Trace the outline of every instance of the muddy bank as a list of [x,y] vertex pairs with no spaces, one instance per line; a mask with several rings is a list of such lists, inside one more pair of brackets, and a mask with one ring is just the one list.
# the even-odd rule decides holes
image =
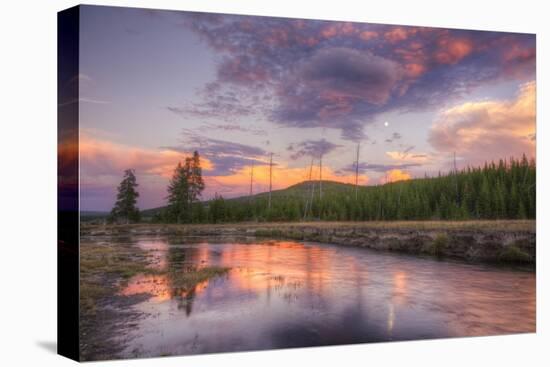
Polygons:
[[223,224],[219,225],[181,225],[147,224],[99,226],[81,226],[81,234],[89,236],[108,236],[129,234],[150,235],[168,235],[210,237],[240,236],[311,241],[349,246],[362,247],[380,250],[446,257],[470,261],[509,263],[536,264],[536,242],[535,221],[489,221],[443,222],[366,222],[360,223],[342,222],[274,223]]

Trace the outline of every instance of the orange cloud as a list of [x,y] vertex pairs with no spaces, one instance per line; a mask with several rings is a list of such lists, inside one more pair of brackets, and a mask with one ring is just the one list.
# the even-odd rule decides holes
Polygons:
[[438,151],[451,153],[455,152],[471,163],[482,163],[487,160],[496,160],[512,156],[518,157],[525,153],[529,156],[534,156],[535,152],[536,106],[536,86],[534,80],[521,86],[516,99],[500,101],[496,100],[465,103],[443,111],[431,128],[429,141]]
[[[145,174],[156,175],[168,178],[172,176],[173,171],[178,162],[183,161],[186,155],[169,149],[154,150],[150,149],[134,147],[116,143],[106,140],[98,139],[85,134],[81,134],[79,145],[81,169],[85,174],[92,175],[118,175],[125,169],[132,168],[141,174]],[[204,169],[209,169],[213,166],[208,160],[203,158],[202,163]]]
[[410,152],[394,151],[387,151],[386,155],[393,159],[401,162],[414,163],[423,163],[427,162],[430,157],[427,153],[423,153],[408,151]]
[[400,181],[409,180],[413,177],[407,172],[400,169],[392,169],[394,170],[387,171],[385,176],[380,179],[380,181],[382,184]]

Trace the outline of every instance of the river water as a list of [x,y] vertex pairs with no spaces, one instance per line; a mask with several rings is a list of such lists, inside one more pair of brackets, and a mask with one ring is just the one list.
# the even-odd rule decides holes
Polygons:
[[219,266],[231,268],[227,274],[212,278],[186,290],[172,289],[169,275],[137,275],[120,292],[128,296],[146,292],[153,296],[131,307],[141,315],[132,325],[121,330],[120,342],[125,346],[120,357],[139,357],[236,351],[450,337],[508,334],[535,331],[535,273],[525,270],[439,260],[363,249],[306,242],[272,241],[247,243],[236,241],[185,243],[180,240],[159,237],[136,239],[136,245],[151,254],[152,266],[162,269],[190,266],[202,267]]

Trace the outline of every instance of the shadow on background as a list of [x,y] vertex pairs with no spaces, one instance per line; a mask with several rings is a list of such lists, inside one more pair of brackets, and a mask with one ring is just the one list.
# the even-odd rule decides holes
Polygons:
[[57,342],[53,341],[37,341],[36,344],[47,351],[52,353],[57,354]]

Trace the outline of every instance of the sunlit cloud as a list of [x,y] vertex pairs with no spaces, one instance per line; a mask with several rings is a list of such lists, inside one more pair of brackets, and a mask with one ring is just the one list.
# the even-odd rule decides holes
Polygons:
[[[130,168],[136,170],[139,175],[145,174],[166,177],[171,177],[174,169],[178,162],[182,161],[186,155],[192,154],[192,152],[183,152],[167,149],[160,149],[156,150],[136,147],[116,143],[111,141],[98,139],[82,134],[80,138],[79,146],[81,166],[85,174],[90,176],[113,175],[119,176],[126,169]],[[203,160],[203,166],[208,169],[213,165],[207,160]]]
[[[188,107],[188,113],[221,117],[258,114],[282,126],[300,128],[322,127],[340,130],[344,139],[357,141],[365,137],[364,128],[373,122],[380,113],[403,110],[423,110],[458,99],[482,84],[513,78],[533,78],[535,67],[535,37],[527,34],[442,29],[437,28],[274,18],[260,18],[230,15],[212,15],[188,12],[184,17],[186,27],[196,33],[221,58],[217,68],[217,78],[204,88],[204,99]],[[254,99],[262,101],[260,110]]]
[[534,82],[529,82],[520,87],[517,97],[511,100],[490,100],[464,103],[443,111],[431,128],[429,140],[433,147],[440,152],[450,154],[454,152],[469,164],[479,164],[489,160],[496,160],[512,156],[519,157],[523,154],[533,158],[535,154],[535,146],[536,110],[535,105],[536,91]]
[[432,158],[429,154],[420,152],[414,152],[412,149],[410,150],[405,149],[404,151],[390,151],[386,152],[387,156],[396,161],[412,163],[424,163],[428,162]]
[[439,63],[446,64],[454,64],[458,62],[470,54],[473,50],[473,41],[466,39],[446,38],[442,38],[438,43],[438,49],[435,54],[435,58]]
[[[140,207],[145,208],[163,205],[166,194],[166,187],[176,165],[185,159],[185,153],[167,149],[150,149],[126,145],[114,142],[107,139],[89,135],[81,131],[79,145],[80,162],[81,208],[109,208],[113,205],[116,193],[116,188],[120,181],[124,170],[129,169],[134,169],[140,186],[139,190],[141,194],[138,203]],[[203,165],[207,170],[213,165],[207,159],[203,159]],[[185,152],[189,155],[193,152]]]
[[393,169],[386,172],[385,175],[380,178],[380,183],[382,184],[401,181],[408,180],[409,180],[413,177],[409,173],[400,169]]

